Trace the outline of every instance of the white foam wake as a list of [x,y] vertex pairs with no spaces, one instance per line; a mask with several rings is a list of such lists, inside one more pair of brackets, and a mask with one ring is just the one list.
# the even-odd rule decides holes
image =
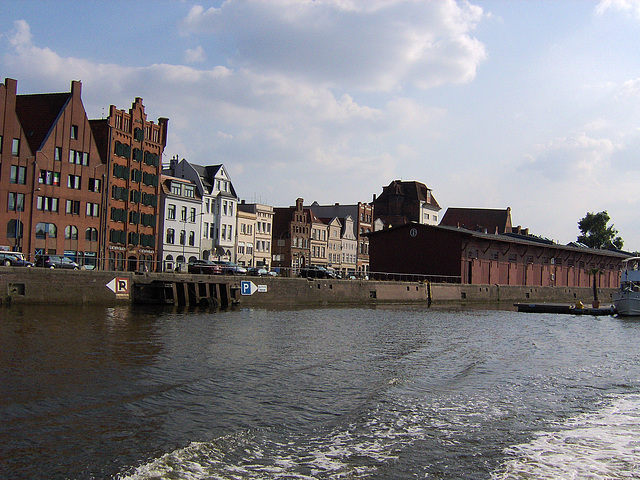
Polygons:
[[615,479],[640,478],[640,395],[633,394],[613,398],[611,404],[597,412],[582,415],[567,421],[554,431],[542,432],[531,442],[508,448],[505,453],[513,458],[505,462],[500,470],[492,475],[493,480],[522,479],[595,479]]

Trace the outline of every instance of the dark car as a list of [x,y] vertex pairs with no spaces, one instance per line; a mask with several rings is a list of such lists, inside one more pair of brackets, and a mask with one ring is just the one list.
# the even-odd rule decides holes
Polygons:
[[269,274],[268,270],[263,267],[251,267],[247,269],[247,275],[253,276],[257,276],[261,277],[262,276],[266,276]]
[[312,266],[310,267],[302,268],[299,275],[300,277],[309,278],[335,278],[335,274],[324,267],[320,266]]
[[227,275],[247,275],[247,269],[236,264],[232,262],[226,261],[214,261],[213,263],[219,265],[222,271],[222,274]]
[[210,261],[204,260],[195,260],[188,263],[188,272],[196,274],[209,274],[209,275],[222,273],[222,268],[217,264]]
[[51,269],[56,268],[78,270],[81,268],[77,263],[70,259],[66,257],[57,255],[47,255],[39,258],[36,264],[38,266]]
[[8,266],[31,267],[35,265],[31,262],[25,260],[23,254],[19,252],[0,252],[0,265]]

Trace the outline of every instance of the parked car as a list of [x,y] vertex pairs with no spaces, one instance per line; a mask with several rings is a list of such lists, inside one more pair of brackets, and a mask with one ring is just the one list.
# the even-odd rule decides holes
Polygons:
[[267,268],[263,266],[258,266],[260,267],[251,267],[247,269],[247,275],[254,276],[278,276],[278,272],[272,271]]
[[226,261],[214,261],[213,263],[219,265],[222,271],[222,274],[227,275],[247,275],[247,269],[236,264],[232,262]]
[[301,268],[299,276],[306,278],[335,278],[335,275],[324,267],[320,266],[311,266],[309,267]]
[[41,267],[48,268],[56,268],[78,270],[80,269],[80,266],[75,262],[67,257],[62,256],[58,255],[46,255],[40,257],[36,263],[36,265]]
[[204,260],[195,260],[188,263],[188,272],[198,274],[210,274],[208,275],[217,274],[221,274],[222,270],[221,266],[217,264],[210,261]]
[[4,252],[0,252],[0,265],[8,266],[31,267],[35,265],[33,263],[26,260],[21,252],[6,252],[2,251]]

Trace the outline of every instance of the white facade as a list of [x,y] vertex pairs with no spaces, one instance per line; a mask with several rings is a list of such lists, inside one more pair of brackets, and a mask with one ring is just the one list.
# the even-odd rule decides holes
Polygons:
[[266,205],[255,203],[250,204],[240,203],[238,206],[239,211],[238,216],[238,224],[236,230],[238,239],[237,246],[238,261],[247,266],[262,266],[269,268],[272,262],[272,243],[273,207]]
[[238,202],[238,198],[233,187],[230,176],[223,165],[202,166],[189,163],[184,159],[180,161],[175,158],[171,160],[170,170],[173,176],[188,179],[194,182],[202,199],[202,208],[200,220],[202,235],[200,258],[205,259],[218,259],[236,261],[236,218]]
[[169,271],[183,267],[190,259],[200,259],[201,226],[200,221],[202,203],[195,184],[189,180],[163,176],[161,202],[162,228],[161,257],[163,261],[163,271]]
[[357,238],[354,231],[355,223],[352,217],[349,215],[343,219],[344,226],[342,234],[342,252],[341,268],[344,274],[355,274],[357,267],[358,245]]

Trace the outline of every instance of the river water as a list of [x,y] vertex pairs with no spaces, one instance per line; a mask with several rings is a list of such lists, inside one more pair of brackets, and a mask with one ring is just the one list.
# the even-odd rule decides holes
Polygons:
[[0,310],[0,479],[484,479],[609,479],[640,478],[640,319],[521,313],[496,309],[442,309],[411,306],[285,310],[240,309],[216,312],[122,308],[14,306]]

